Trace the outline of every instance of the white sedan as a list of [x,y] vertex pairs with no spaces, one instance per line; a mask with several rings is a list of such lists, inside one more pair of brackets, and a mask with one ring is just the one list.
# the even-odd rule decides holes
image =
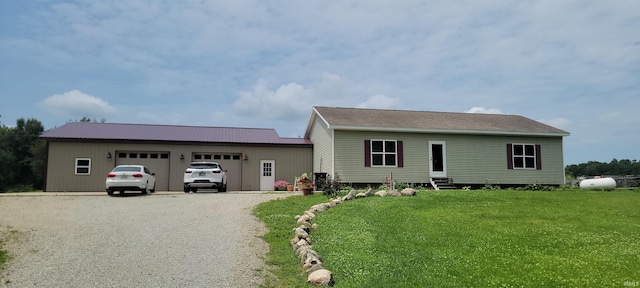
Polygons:
[[151,192],[155,192],[155,185],[156,181],[155,177],[155,173],[150,172],[147,167],[140,165],[118,165],[107,175],[106,182],[106,190],[108,195],[113,195],[114,191],[119,191],[121,195],[126,191],[140,191],[144,194]]

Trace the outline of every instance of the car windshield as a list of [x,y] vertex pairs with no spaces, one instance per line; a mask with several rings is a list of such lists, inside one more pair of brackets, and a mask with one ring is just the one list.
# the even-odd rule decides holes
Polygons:
[[141,168],[139,167],[134,167],[124,166],[122,167],[117,167],[113,169],[113,172],[140,172],[141,170]]
[[196,169],[214,169],[218,168],[218,165],[214,163],[194,163],[196,164],[191,164],[189,168]]

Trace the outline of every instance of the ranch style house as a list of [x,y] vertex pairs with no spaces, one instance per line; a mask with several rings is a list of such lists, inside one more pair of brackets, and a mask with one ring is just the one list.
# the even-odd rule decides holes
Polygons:
[[567,132],[518,115],[482,114],[329,107],[313,107],[304,138],[281,138],[274,129],[79,122],[71,122],[43,133],[40,137],[47,142],[47,155],[45,191],[103,191],[106,174],[118,164],[143,164],[156,174],[158,191],[183,191],[183,170],[193,161],[214,161],[219,163],[228,173],[228,190],[273,190],[274,181],[283,180],[291,182],[304,172],[314,175],[324,175],[354,186],[369,185],[376,187],[383,183],[397,182],[429,185],[437,188],[440,183],[452,183],[457,186],[480,186],[485,184],[515,186],[531,184],[560,185],[564,183],[563,138]]

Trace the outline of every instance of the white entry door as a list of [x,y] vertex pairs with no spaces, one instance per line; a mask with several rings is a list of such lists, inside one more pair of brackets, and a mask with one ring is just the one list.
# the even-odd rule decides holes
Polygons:
[[447,177],[446,166],[446,141],[429,141],[429,149],[430,165],[429,167],[430,177],[434,178],[438,178]]
[[260,191],[270,191],[274,190],[275,176],[275,160],[261,160],[260,163],[261,170],[260,183]]

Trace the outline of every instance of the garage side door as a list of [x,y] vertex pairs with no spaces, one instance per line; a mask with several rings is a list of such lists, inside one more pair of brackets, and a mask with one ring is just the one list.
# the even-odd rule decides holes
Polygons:
[[205,153],[194,153],[191,161],[209,161],[216,162],[220,164],[224,170],[227,170],[227,191],[240,191],[242,182],[242,167],[241,154],[227,153],[218,153],[214,152],[210,153],[209,152]]
[[149,168],[150,171],[156,174],[156,191],[169,191],[169,152],[145,151],[116,151],[116,165],[143,165]]

